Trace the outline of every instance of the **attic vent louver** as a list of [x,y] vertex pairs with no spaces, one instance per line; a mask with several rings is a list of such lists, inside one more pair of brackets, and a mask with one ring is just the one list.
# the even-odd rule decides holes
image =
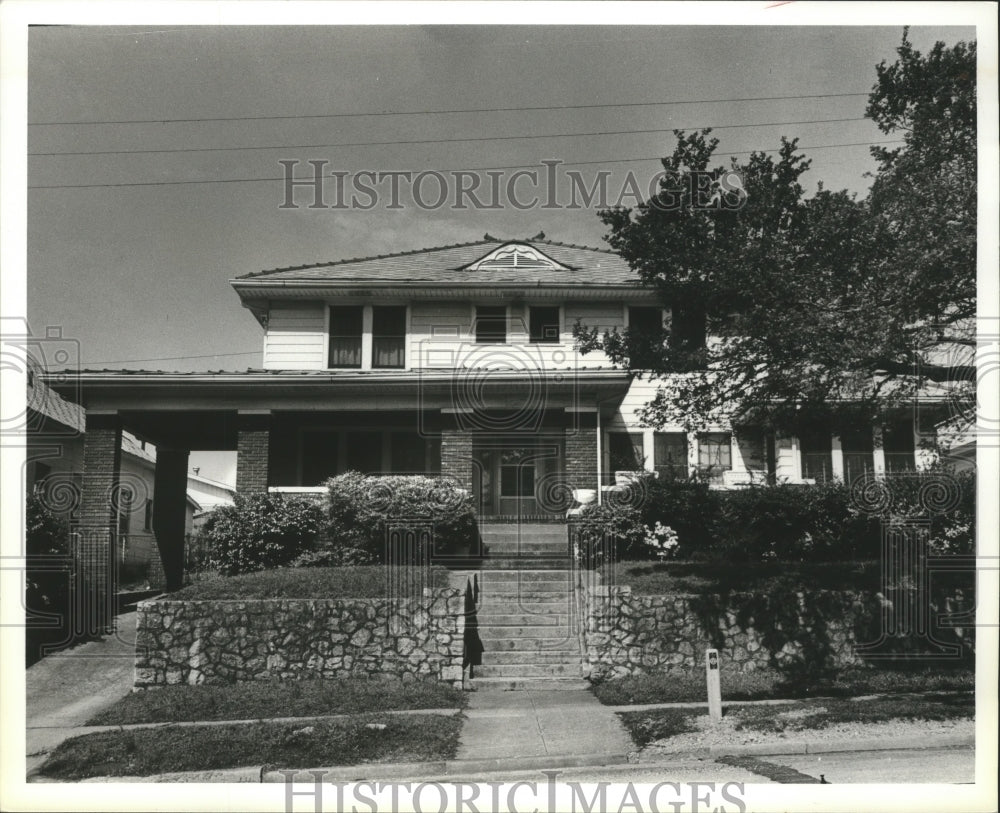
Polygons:
[[530,246],[519,244],[508,244],[499,248],[467,267],[471,271],[506,270],[514,269],[527,271],[536,270],[561,270],[568,271],[568,268],[556,262],[544,254]]

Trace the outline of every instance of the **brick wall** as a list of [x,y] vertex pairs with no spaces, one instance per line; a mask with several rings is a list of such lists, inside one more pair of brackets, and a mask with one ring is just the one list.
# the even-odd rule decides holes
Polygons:
[[79,601],[73,612],[78,615],[71,622],[78,632],[85,634],[101,633],[111,620],[114,591],[113,544],[115,486],[119,482],[121,465],[121,425],[117,416],[87,415],[84,441],[79,528],[74,540],[73,552],[77,561],[80,584]]
[[443,429],[441,437],[441,472],[443,476],[454,478],[457,484],[461,487],[472,491],[472,435],[468,432],[455,429]]
[[565,441],[565,470],[566,480],[572,488],[586,488],[593,489],[597,488],[597,433],[596,426],[588,426],[584,424],[575,428],[566,430]]
[[240,416],[237,438],[237,459],[236,488],[237,492],[266,491],[269,484],[269,433],[268,418],[261,416]]

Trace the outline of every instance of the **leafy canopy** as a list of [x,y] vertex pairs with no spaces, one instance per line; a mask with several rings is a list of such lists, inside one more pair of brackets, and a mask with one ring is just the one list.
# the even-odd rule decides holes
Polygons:
[[[975,370],[963,353],[974,341],[976,192],[975,159],[975,44],[936,45],[926,57],[913,49],[904,32],[896,63],[879,65],[866,113],[885,133],[902,137],[898,149],[871,148],[879,164],[866,199],[820,188],[808,198],[799,179],[810,165],[793,140],[783,139],[775,155],[757,152],[741,163],[734,158],[726,168],[712,160],[718,142],[708,129],[693,133],[677,132],[673,154],[663,159],[664,175],[657,196],[634,208],[612,208],[598,213],[609,229],[606,239],[672,312],[670,323],[659,335],[630,331],[603,333],[577,324],[576,335],[581,351],[604,350],[615,364],[662,382],[642,416],[653,427],[674,421],[693,429],[719,419],[775,425],[872,419],[888,407],[906,402],[931,381],[969,387]],[[719,177],[735,171],[742,175],[745,192],[740,206],[707,206],[699,189],[704,172]]]

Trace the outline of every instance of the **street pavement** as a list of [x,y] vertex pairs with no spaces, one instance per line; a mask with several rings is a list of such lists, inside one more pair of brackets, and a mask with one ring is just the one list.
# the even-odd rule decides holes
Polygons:
[[822,773],[827,782],[833,784],[864,783],[973,783],[975,779],[975,752],[973,747],[958,747],[954,748],[882,751],[874,752],[840,752],[809,755],[767,756],[761,758],[768,762],[790,768],[818,779]]

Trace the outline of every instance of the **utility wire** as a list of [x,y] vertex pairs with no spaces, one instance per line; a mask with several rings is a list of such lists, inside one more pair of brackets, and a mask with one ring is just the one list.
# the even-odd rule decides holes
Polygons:
[[627,107],[631,108],[699,104],[751,102],[763,101],[868,96],[871,90],[855,93],[809,94],[781,96],[667,101],[570,105],[551,105],[407,111],[377,111],[348,113],[215,117],[111,120],[80,120],[29,122],[29,126],[121,125],[275,120],[306,119],[327,119],[365,117],[431,115],[508,112],[527,112],[553,110],[577,110]]
[[[283,181],[313,181],[314,178],[267,177],[261,178],[201,179],[174,181],[74,184],[28,185],[28,189],[121,188],[130,187],[245,183]],[[648,156],[634,158],[568,162],[558,164],[563,167],[633,163],[647,161],[660,161],[664,156]],[[904,143],[901,139],[876,142],[861,142],[838,144],[799,146],[798,150],[814,150]],[[476,167],[464,169],[454,169],[436,170],[440,172],[474,172],[537,168],[538,164],[517,165],[493,167]],[[765,149],[713,153],[713,157],[750,154],[754,152],[776,152],[779,148],[767,148]],[[346,177],[352,177],[360,173],[347,173]]]
[[87,156],[98,155],[145,154],[242,151],[286,149],[322,149],[358,147],[504,141],[642,134],[657,134],[681,130],[716,130],[773,126],[799,125],[864,121],[866,117],[847,118],[721,125],[683,126],[664,128],[615,131],[606,131],[474,137],[355,142],[327,144],[271,145],[256,145],[246,146],[113,150],[48,152],[29,152],[28,156]]

